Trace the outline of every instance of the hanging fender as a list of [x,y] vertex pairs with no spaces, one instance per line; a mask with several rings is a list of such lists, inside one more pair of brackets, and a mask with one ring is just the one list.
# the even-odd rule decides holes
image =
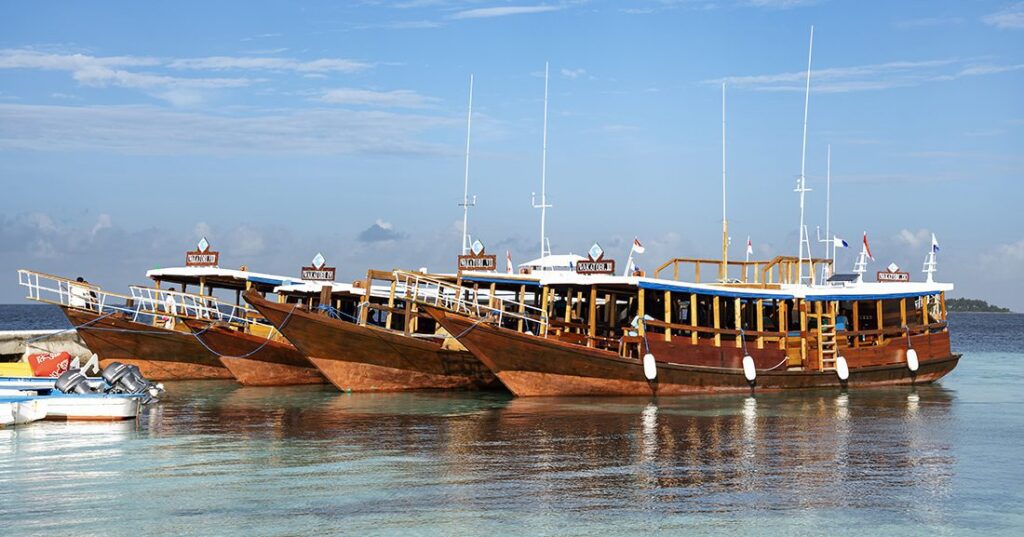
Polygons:
[[657,370],[656,361],[654,355],[648,352],[643,358],[643,368],[645,377],[649,381],[654,381],[657,377]]

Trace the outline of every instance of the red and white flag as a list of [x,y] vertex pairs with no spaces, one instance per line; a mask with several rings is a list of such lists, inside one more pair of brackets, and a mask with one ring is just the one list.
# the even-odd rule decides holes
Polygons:
[[513,273],[513,264],[509,249],[506,252],[506,270],[509,274]]
[[870,259],[874,260],[874,258],[872,254],[871,253],[866,232],[864,232],[863,237],[863,243],[865,250],[867,254]]
[[639,241],[638,238],[634,238],[634,239],[631,251],[641,255],[645,252],[645,248],[643,246]]
[[748,237],[746,249],[746,253],[748,256],[753,254],[753,251],[752,242],[749,236]]

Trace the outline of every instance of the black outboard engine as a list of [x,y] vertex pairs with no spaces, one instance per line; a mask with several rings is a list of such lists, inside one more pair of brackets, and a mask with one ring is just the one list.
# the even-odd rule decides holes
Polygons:
[[141,394],[148,395],[142,402],[146,404],[156,401],[163,390],[162,385],[153,383],[144,378],[137,366],[124,364],[119,362],[112,362],[103,369],[101,374],[103,378],[110,387],[108,393]]
[[61,392],[67,394],[84,394],[95,393],[89,383],[88,377],[85,376],[80,369],[73,369],[67,371],[58,377],[55,383],[54,387]]

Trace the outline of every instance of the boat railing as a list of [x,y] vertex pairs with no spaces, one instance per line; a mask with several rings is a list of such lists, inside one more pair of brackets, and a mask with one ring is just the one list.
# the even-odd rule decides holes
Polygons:
[[98,286],[91,283],[24,269],[18,269],[19,284],[27,289],[27,298],[34,301],[105,315],[120,313],[136,321],[141,313],[131,296],[105,291]]
[[145,313],[158,316],[171,314],[175,316],[201,320],[222,322],[242,328],[249,333],[254,326],[271,327],[270,323],[264,320],[256,310],[241,305],[221,301],[215,297],[141,286],[129,286],[134,303]]
[[395,275],[406,299],[479,319],[489,318],[502,327],[507,320],[528,326],[536,324],[538,329],[536,333],[546,336],[548,328],[548,316],[544,309],[533,306],[495,294],[491,294],[419,273],[399,271]]

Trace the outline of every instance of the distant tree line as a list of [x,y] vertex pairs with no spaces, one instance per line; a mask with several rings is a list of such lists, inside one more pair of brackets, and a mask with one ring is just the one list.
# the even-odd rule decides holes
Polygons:
[[1010,309],[991,305],[984,300],[963,298],[952,298],[946,300],[946,306],[948,311],[957,312],[980,312],[1003,313],[1009,313]]

